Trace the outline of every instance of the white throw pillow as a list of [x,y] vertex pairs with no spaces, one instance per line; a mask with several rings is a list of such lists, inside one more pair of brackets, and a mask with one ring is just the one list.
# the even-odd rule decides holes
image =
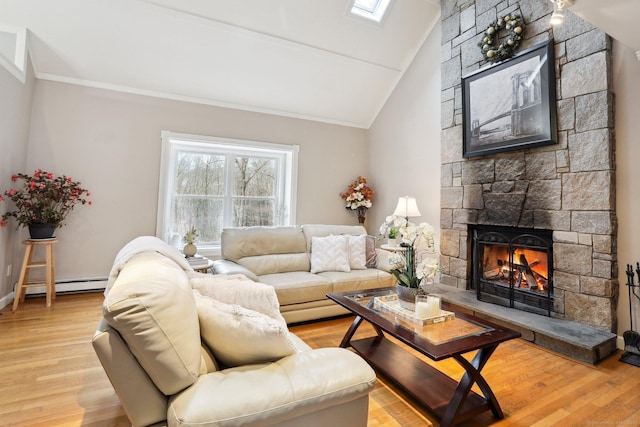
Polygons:
[[367,237],[364,235],[359,235],[357,236],[349,236],[349,259],[350,269],[355,270],[362,270],[367,268],[366,265],[367,258],[366,255],[366,243]]
[[236,304],[263,314],[280,321],[285,322],[280,312],[279,303],[276,292],[273,286],[268,285],[254,281],[241,274],[233,275],[207,275],[191,278],[191,284],[192,288],[198,291],[203,295],[227,304]]
[[312,236],[311,253],[311,273],[317,273],[325,271],[337,271],[350,272],[349,257],[349,236],[345,235],[332,235],[324,237]]
[[194,293],[200,326],[200,331],[202,338],[218,360],[227,367],[239,366],[248,364],[270,362],[292,354],[298,351],[285,323],[253,310],[234,304],[227,304],[201,294],[195,289]]

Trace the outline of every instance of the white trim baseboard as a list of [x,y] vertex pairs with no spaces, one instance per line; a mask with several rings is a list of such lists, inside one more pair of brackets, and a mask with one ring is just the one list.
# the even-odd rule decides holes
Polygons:
[[[80,279],[56,281],[56,293],[81,292],[96,291],[105,290],[107,283],[107,278],[92,278],[90,279]],[[15,288],[16,284],[14,284],[13,291],[0,299],[0,309],[1,309],[13,303],[15,294]],[[46,291],[45,286],[35,286],[27,288],[26,295],[45,295]]]
[[[56,282],[56,293],[74,292],[78,292],[96,290],[103,290],[106,288],[107,280],[106,278],[101,278],[98,279],[72,280]],[[28,288],[26,294],[31,295],[46,294],[46,289],[44,285],[42,286],[35,286]]]

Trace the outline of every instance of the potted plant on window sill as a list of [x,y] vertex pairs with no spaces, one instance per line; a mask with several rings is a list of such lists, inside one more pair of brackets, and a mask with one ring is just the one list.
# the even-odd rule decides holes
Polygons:
[[[64,175],[55,178],[52,173],[37,169],[33,175],[18,173],[11,177],[12,183],[21,182],[21,188],[4,191],[5,196],[14,203],[15,209],[4,213],[0,222],[1,227],[7,226],[9,218],[14,217],[19,226],[28,228],[32,239],[52,238],[55,230],[64,225],[64,221],[69,212],[78,204],[93,204],[85,198],[91,195],[80,183]],[[0,202],[8,200],[0,195]]]
[[194,244],[198,236],[198,233],[195,227],[196,226],[192,226],[185,234],[183,238],[186,244],[183,249],[183,253],[188,257],[192,257],[196,255],[197,251],[196,245]]

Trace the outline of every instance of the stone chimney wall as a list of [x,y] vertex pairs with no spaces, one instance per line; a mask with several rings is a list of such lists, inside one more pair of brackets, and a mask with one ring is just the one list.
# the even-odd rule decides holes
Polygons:
[[[554,6],[547,0],[466,0],[441,0],[442,15],[441,66],[442,85],[441,98],[441,284],[470,289],[471,267],[469,225],[480,224],[548,229],[553,231],[555,316],[583,323],[613,332],[617,330],[616,310],[618,289],[616,237],[614,101],[611,64],[611,40],[605,33],[566,10],[563,25],[552,28],[549,21]],[[462,95],[461,77],[490,65],[484,61],[478,43],[487,27],[498,18],[515,12],[523,17],[527,34],[518,52],[554,38],[555,50],[558,144],[549,146],[462,159],[463,136]]]

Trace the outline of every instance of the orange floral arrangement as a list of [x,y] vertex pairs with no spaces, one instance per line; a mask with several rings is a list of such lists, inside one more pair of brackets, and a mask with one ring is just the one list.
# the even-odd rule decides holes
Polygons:
[[364,220],[365,211],[372,206],[372,202],[375,197],[375,193],[367,184],[367,179],[359,175],[353,183],[348,186],[347,192],[339,194],[340,196],[346,203],[346,208],[352,210],[356,211],[359,219]]

